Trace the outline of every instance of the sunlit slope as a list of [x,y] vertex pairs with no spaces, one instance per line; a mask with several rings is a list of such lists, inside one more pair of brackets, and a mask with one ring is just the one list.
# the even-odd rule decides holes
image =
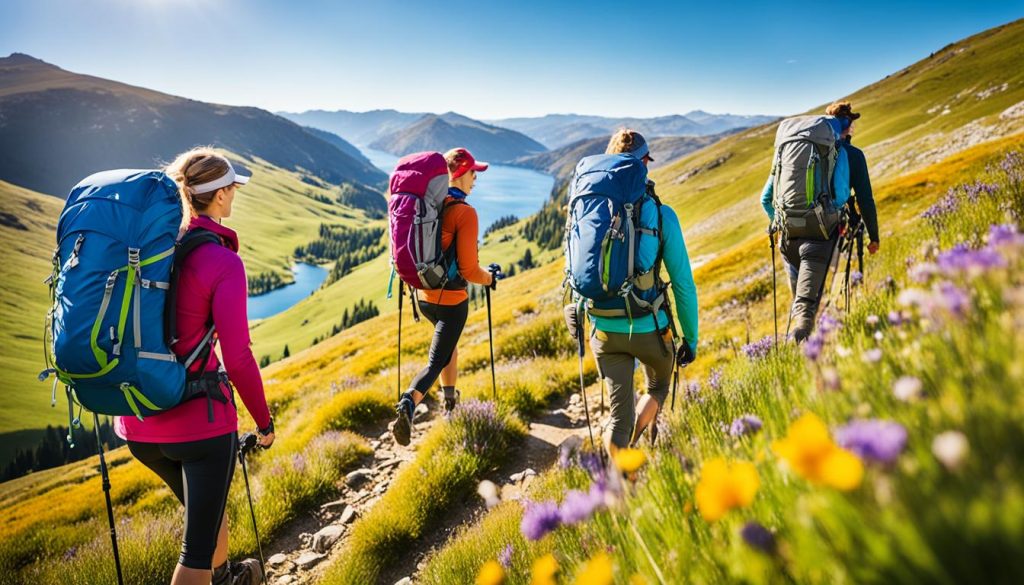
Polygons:
[[[387,252],[357,267],[345,277],[318,290],[286,311],[255,323],[251,327],[254,354],[258,359],[265,355],[275,359],[280,357],[286,344],[292,354],[311,345],[314,339],[329,336],[333,326],[341,324],[344,311],[349,310],[361,299],[374,302],[382,314],[397,310],[397,291],[400,280],[396,276],[393,287],[394,294],[390,300],[386,297],[391,270]],[[523,221],[489,235],[481,244],[480,259],[482,266],[496,261],[507,271],[509,266],[522,258],[528,248],[532,250],[536,264],[541,265],[560,255],[559,251],[540,252],[539,248],[519,235]],[[515,282],[511,279],[499,284],[500,291],[504,292],[506,284]]]
[[[35,377],[43,367],[43,347],[42,342],[43,322],[49,303],[47,288],[42,282],[49,274],[57,219],[64,201],[0,181],[0,244],[4,253],[0,268],[0,304],[3,316],[3,325],[0,329],[0,343],[3,347],[0,375],[0,393],[6,406],[0,410],[0,433],[29,428],[40,428],[66,420],[67,409],[49,409],[49,391],[52,385],[39,383]],[[0,443],[0,462],[12,451],[9,439]]]
[[[855,143],[865,150],[875,183],[936,162],[966,147],[1024,130],[1024,84],[1024,21],[1017,21],[955,43],[914,64],[852,94],[847,97],[864,117],[857,123]],[[663,198],[679,211],[691,248],[691,254],[700,261],[761,233],[767,221],[756,199],[768,175],[776,124],[772,124],[741,132],[651,174]],[[823,112],[824,105],[807,113]]]

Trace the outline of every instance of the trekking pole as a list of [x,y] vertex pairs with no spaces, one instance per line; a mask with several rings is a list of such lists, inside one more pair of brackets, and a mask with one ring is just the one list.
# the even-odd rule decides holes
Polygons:
[[246,458],[247,453],[256,447],[258,443],[258,437],[252,432],[244,434],[239,440],[238,455],[240,464],[242,468],[244,481],[250,510],[251,519],[261,565],[261,574],[266,575],[266,565],[262,549],[254,508],[247,471]]
[[577,320],[576,327],[580,386],[585,412],[585,416],[592,448],[599,450],[594,438],[585,389],[585,385],[583,373],[583,360],[585,353],[585,349],[583,337],[583,328],[578,318]]
[[490,359],[492,379],[492,393],[495,403],[497,403],[496,382],[494,358],[493,339],[492,324],[490,287],[485,287],[485,291],[487,314],[490,355]]
[[844,288],[845,312],[849,312],[850,307],[851,287],[851,272],[854,240],[850,239],[848,243],[845,273],[844,278]]
[[401,340],[402,320],[404,289],[404,283],[399,283],[398,310],[398,325],[397,348],[397,399],[401,401],[402,388],[401,379]]
[[[776,244],[773,230],[769,226],[768,232],[770,244],[773,284],[773,309],[774,325],[775,345],[778,346],[778,320],[777,297],[777,282],[776,259]],[[674,406],[674,391],[673,393],[673,408]],[[678,369],[676,374],[678,377]]]
[[118,584],[123,585],[123,579],[115,525],[111,498],[110,494],[111,486],[109,478],[108,469],[106,464],[98,416],[95,412],[94,415],[94,430],[96,435],[99,454],[100,469],[102,480],[102,486],[105,496],[107,514],[113,551],[114,560]]

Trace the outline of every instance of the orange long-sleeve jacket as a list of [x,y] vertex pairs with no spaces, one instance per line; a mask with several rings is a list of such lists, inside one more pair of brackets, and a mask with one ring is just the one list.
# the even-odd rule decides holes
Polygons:
[[[492,277],[490,273],[479,266],[478,247],[479,224],[476,210],[468,204],[449,205],[454,197],[448,197],[445,202],[446,207],[442,219],[441,247],[446,252],[452,244],[453,238],[456,243],[456,256],[460,275],[468,282],[483,285],[490,285]],[[457,304],[469,298],[466,290],[452,290],[438,289],[422,291],[424,302],[449,306]]]

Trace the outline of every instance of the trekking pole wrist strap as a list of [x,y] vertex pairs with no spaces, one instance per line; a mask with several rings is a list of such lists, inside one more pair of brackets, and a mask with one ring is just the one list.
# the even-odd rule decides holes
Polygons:
[[273,418],[271,415],[270,421],[265,427],[257,429],[256,431],[259,432],[261,436],[265,436],[273,433]]

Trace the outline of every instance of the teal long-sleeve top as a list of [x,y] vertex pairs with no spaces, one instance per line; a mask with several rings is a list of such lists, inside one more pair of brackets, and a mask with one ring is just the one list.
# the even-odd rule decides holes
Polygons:
[[[662,205],[662,250],[663,264],[669,275],[675,308],[682,334],[696,356],[699,329],[698,324],[698,298],[685,242],[678,218],[673,209],[667,205]],[[656,331],[653,314],[632,319],[632,330],[629,319],[625,317],[591,317],[594,325],[599,330],[612,333],[647,333]],[[669,323],[667,312],[662,308],[658,317],[658,323],[662,328]]]
[[[832,176],[835,208],[840,210],[847,202],[851,196],[850,179],[850,165],[846,148],[838,147],[837,152],[836,165]],[[760,200],[763,207],[770,220],[774,221],[773,191],[774,185],[774,171],[776,167],[774,159],[772,165],[772,172],[769,176],[763,188]]]

